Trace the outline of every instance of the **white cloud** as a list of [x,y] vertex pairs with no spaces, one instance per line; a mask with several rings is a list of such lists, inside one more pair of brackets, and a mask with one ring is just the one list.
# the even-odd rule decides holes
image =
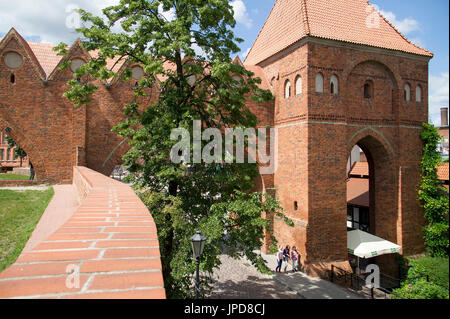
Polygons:
[[[397,30],[405,36],[413,34],[418,31],[421,31],[420,25],[418,21],[410,17],[399,20],[393,12],[389,11],[385,11],[381,9],[378,5],[374,4],[373,3],[373,7],[385,17]],[[423,40],[417,36],[412,37],[414,38],[409,39],[411,42],[423,48],[425,44]]]
[[62,41],[70,44],[79,36],[73,28],[66,27],[68,19],[73,22],[73,8],[78,7],[88,11],[96,15],[101,15],[101,10],[108,6],[117,4],[120,0],[42,0],[38,1],[34,0],[21,0],[19,1],[1,1],[0,20],[0,33],[7,33],[13,26],[22,36],[35,40],[40,39],[41,42],[56,44]]
[[399,31],[404,35],[407,35],[415,31],[420,31],[420,26],[418,21],[410,17],[402,20],[398,20],[396,16],[393,12],[389,11],[385,11],[381,9],[378,5],[374,4],[371,5],[378,11]]
[[420,27],[418,21],[412,18],[406,18],[402,20],[398,20],[393,12],[380,10],[380,13],[392,24],[397,28],[397,30],[401,32],[402,34],[407,35],[413,32],[414,31],[419,31]]
[[429,116],[432,121],[434,125],[440,125],[440,107],[449,107],[449,72],[443,72],[440,76],[436,76],[430,75],[429,78]]
[[243,59],[244,60],[248,54],[251,48],[248,48],[246,51],[241,54],[241,56]]
[[158,10],[161,15],[168,21],[171,21],[175,19],[176,17],[175,11],[172,7],[171,9],[167,11],[163,11],[163,6],[164,5],[160,4]]
[[249,16],[245,3],[241,0],[235,0],[231,2],[231,6],[233,7],[234,13],[234,17],[237,22],[243,24],[248,28],[251,28],[253,25],[253,21]]

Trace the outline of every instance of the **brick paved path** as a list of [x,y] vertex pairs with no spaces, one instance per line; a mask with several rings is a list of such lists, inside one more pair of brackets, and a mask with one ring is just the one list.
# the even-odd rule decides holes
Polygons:
[[[76,167],[74,173],[80,174],[87,183],[89,189],[85,198],[70,219],[52,234],[29,251],[24,251],[13,265],[0,274],[0,298],[165,298],[165,293],[162,276],[159,248],[155,224],[147,209],[131,188],[126,185],[83,167]],[[67,268],[70,264],[79,267],[79,287],[72,288],[76,283],[73,277],[68,276]]]

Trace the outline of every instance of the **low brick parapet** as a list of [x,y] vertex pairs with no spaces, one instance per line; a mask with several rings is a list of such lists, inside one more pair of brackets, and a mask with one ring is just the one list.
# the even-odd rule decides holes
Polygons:
[[165,298],[165,294],[156,226],[151,215],[146,207],[130,187],[85,167],[74,167],[74,182],[81,195],[81,205],[67,222],[45,240],[28,252],[23,252],[14,264],[0,274],[0,298],[139,298],[160,299]]
[[33,180],[0,180],[0,187],[16,187],[35,186],[41,184],[39,181]]

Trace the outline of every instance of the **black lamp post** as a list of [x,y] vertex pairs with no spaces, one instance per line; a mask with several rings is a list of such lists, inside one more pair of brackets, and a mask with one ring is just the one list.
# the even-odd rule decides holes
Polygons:
[[195,286],[196,292],[196,299],[200,298],[199,297],[199,270],[200,258],[202,255],[203,251],[206,241],[206,237],[203,236],[200,232],[201,231],[197,231],[195,235],[190,238],[192,239],[190,239],[193,252],[194,256],[196,259],[197,264],[196,273],[196,282]]

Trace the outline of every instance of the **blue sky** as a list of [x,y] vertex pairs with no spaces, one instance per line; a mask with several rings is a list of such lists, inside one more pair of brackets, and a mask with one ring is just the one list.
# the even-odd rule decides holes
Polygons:
[[[449,105],[449,0],[434,0],[430,1],[416,0],[371,0],[372,4],[376,5],[386,18],[393,24],[410,40],[435,54],[429,65],[429,94],[430,118],[434,124],[439,125],[440,121],[439,111],[440,107]],[[15,27],[27,40],[36,42],[57,43],[63,41],[70,44],[77,36],[71,29],[67,28],[67,20],[70,16],[74,6],[78,6],[96,14],[100,14],[100,9],[119,0],[20,0],[12,1],[0,0],[0,37],[6,33],[11,27]],[[258,33],[274,4],[275,0],[230,0],[235,9],[235,16],[238,23],[235,30],[236,35],[246,40],[241,44],[242,51],[239,55],[243,58],[255,39]]]

